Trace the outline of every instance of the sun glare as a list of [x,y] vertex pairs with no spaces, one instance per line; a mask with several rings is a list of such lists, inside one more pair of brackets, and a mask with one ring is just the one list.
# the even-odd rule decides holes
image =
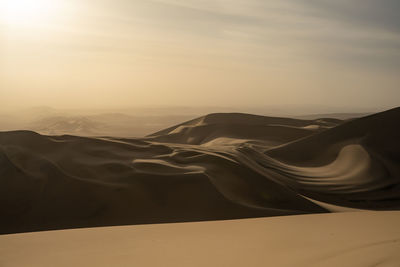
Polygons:
[[58,12],[60,8],[60,1],[54,0],[0,0],[1,5],[0,6],[1,11],[0,16],[1,21],[6,24],[10,25],[27,26],[35,26],[43,24],[51,23],[51,18],[56,17]]

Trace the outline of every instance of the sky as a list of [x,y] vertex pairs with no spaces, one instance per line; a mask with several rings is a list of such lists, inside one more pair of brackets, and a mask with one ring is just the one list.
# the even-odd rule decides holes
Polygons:
[[396,0],[269,0],[47,0],[0,0],[0,104],[3,108],[45,105],[66,108],[141,106],[309,106],[334,107],[348,111],[352,109],[390,108],[400,105],[400,2]]

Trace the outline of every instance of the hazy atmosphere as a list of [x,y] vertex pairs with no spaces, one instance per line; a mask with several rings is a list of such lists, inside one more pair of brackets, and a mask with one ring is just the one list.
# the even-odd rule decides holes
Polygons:
[[0,267],[140,266],[281,267],[400,266],[400,0],[40,0],[0,0]]
[[309,105],[365,111],[395,107],[400,101],[400,20],[398,14],[400,4],[397,0],[303,1],[221,0],[217,1],[171,0],[138,1],[116,0],[74,0],[66,1],[36,0],[1,0],[0,12],[0,105],[2,109],[44,105],[59,108],[107,108],[141,106],[264,106],[305,106]]

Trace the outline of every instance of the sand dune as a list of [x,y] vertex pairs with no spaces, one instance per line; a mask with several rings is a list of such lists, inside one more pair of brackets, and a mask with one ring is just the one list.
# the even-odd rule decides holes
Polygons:
[[37,108],[2,114],[0,112],[0,131],[25,130],[33,131],[45,135],[61,135],[65,134],[81,136],[91,136],[95,137],[102,136],[125,137],[142,137],[158,130],[183,121],[193,118],[194,115],[187,114],[183,115],[170,114],[166,112],[163,114],[149,112],[145,113],[138,111],[137,112],[126,110],[122,110],[123,113],[111,110],[60,110],[48,108]]
[[2,133],[0,139],[2,146],[1,156],[2,168],[1,206],[0,210],[5,219],[0,222],[2,233],[90,226],[221,219],[320,212],[325,210],[298,196],[291,191],[267,179],[230,158],[229,154],[191,147],[160,144],[137,140],[119,140],[86,138],[69,136],[47,137],[30,132]]
[[73,117],[64,117],[51,117],[39,120],[31,123],[30,128],[38,132],[45,134],[52,135],[56,135],[61,132],[66,134],[85,135],[89,136],[91,135],[95,135],[99,132],[104,131],[107,125],[92,120],[88,118],[83,116]]
[[195,119],[163,130],[150,135],[151,139],[158,142],[179,143],[198,145],[207,143],[219,138],[237,139],[246,141],[253,140],[262,141],[264,145],[274,146],[292,141],[309,135],[321,130],[338,125],[342,120],[330,119],[304,120],[296,119],[273,117],[269,117],[238,113],[216,113]]
[[294,116],[295,118],[300,119],[307,119],[309,120],[323,118],[332,118],[342,120],[348,120],[363,117],[373,114],[371,113],[326,113],[324,114],[316,114],[300,115]]
[[30,130],[46,135],[60,135],[65,134],[83,136],[91,136],[95,137],[102,136],[127,137],[139,137],[144,136],[159,129],[181,121],[190,117],[187,116],[132,116],[120,113],[100,113],[102,114],[88,115],[83,116],[79,115],[49,116],[25,123],[20,124],[19,129]]
[[45,136],[29,131],[0,132],[0,213],[4,219],[0,221],[0,233],[11,233],[42,230],[115,225],[197,221],[328,212],[327,208],[319,203],[361,209],[400,209],[399,179],[400,175],[400,138],[397,124],[400,118],[400,108],[350,121],[343,121],[327,119],[305,120],[267,117],[236,113],[214,114],[198,118],[139,139],[119,138],[95,138],[71,136]]
[[0,236],[0,265],[6,267],[29,266],[33,267],[74,266],[229,266],[234,266],[325,267],[350,266],[355,267],[376,266],[397,267],[400,261],[399,253],[400,249],[400,212],[353,212],[345,213],[291,216],[211,222],[127,226],[43,232]]
[[[296,189],[309,192],[309,197],[333,203],[339,203],[354,207],[373,207],[377,208],[389,205],[398,206],[400,202],[399,194],[400,172],[400,131],[398,123],[400,116],[400,108],[384,112],[351,121],[343,124],[324,132],[266,151],[266,157],[279,163],[281,172],[287,177],[297,179],[299,176],[312,179],[305,185],[304,181],[292,186]],[[323,165],[325,169],[309,168]],[[337,172],[334,176],[332,172]]]

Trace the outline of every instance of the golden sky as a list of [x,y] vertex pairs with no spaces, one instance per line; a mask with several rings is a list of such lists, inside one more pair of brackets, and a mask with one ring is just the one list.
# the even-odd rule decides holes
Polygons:
[[245,106],[292,105],[308,105],[313,104],[342,107],[368,108],[373,107],[392,107],[400,104],[400,3],[396,0],[352,0],[348,1],[308,0],[137,0],[0,0],[0,104],[4,107],[45,105],[59,107],[109,107],[147,105]]

